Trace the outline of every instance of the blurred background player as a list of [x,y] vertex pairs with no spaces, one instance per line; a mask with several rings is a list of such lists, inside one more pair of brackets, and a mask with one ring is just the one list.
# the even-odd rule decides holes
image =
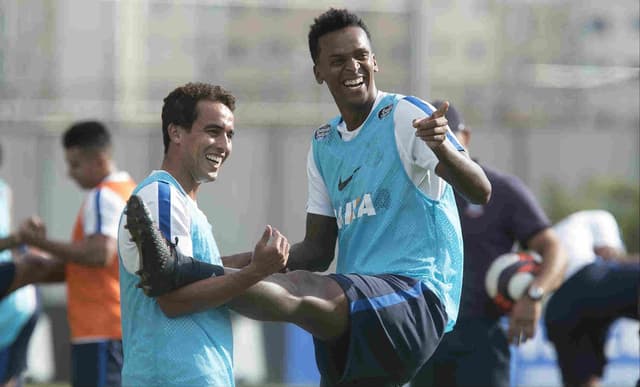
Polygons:
[[599,385],[606,365],[605,344],[611,324],[617,319],[624,317],[638,320],[640,287],[640,264],[637,253],[631,256],[626,253],[617,222],[612,214],[604,210],[584,210],[572,214],[561,220],[553,227],[567,253],[569,260],[564,282],[550,298],[545,310],[545,324],[548,339],[553,343],[564,385],[568,387],[594,387]]
[[[23,374],[26,368],[28,346],[40,312],[40,308],[37,291],[35,285],[28,285],[0,299],[0,386],[23,386]],[[21,242],[19,235],[15,233],[10,234],[12,213],[12,193],[10,188],[4,180],[0,177],[0,296],[5,293],[15,272],[15,265],[12,260],[12,254],[16,255]],[[0,167],[2,164],[2,149],[0,145]]]
[[[556,236],[545,213],[532,193],[519,178],[500,172],[481,164],[492,186],[492,197],[486,205],[471,204],[456,192],[456,202],[460,216],[464,245],[464,270],[462,286],[462,296],[458,321],[453,331],[445,335],[434,355],[424,366],[412,381],[412,387],[434,386],[446,386],[450,387],[477,386],[508,387],[510,382],[510,353],[509,344],[534,337],[537,322],[541,315],[541,301],[545,295],[559,286],[566,260]],[[520,248],[538,252],[543,258],[541,269],[524,296],[516,302],[509,316],[509,327],[506,333],[500,323],[503,313],[485,291],[485,276],[493,260],[513,249],[515,244],[519,244]],[[445,115],[451,128],[463,146],[469,147],[472,132],[464,123],[460,113],[451,104]],[[439,108],[444,102],[436,100],[433,105]]]
[[34,217],[20,228],[19,234],[22,242],[51,254],[55,259],[34,256],[16,262],[16,273],[11,290],[30,283],[60,281],[66,281],[68,318],[71,332],[71,382],[73,386],[120,386],[122,361],[122,343],[117,251],[117,235],[119,218],[127,200],[135,185],[128,173],[118,171],[112,158],[111,134],[102,123],[95,121],[82,121],[74,124],[64,132],[62,142],[70,177],[87,192],[75,222],[71,242],[51,240],[46,237],[45,226],[40,219]]

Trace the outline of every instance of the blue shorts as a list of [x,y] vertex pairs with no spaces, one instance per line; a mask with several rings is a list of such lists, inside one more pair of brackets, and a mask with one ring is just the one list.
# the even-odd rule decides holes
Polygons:
[[22,328],[15,341],[8,346],[0,350],[0,385],[4,385],[6,382],[15,377],[20,377],[26,367],[28,345],[38,319],[40,312],[39,307],[36,311]]
[[72,366],[71,375],[72,387],[117,387],[121,386],[121,372],[123,361],[122,340],[102,340],[104,341],[76,344],[72,344],[71,349]]
[[331,342],[314,339],[317,365],[320,373],[322,386],[392,386],[401,385],[410,380],[433,353],[443,336],[447,320],[447,316],[443,305],[435,294],[417,279],[396,275],[387,274],[374,276],[351,274],[332,274],[328,276],[336,281],[343,289],[348,300],[350,309],[350,322],[348,331],[341,337]]

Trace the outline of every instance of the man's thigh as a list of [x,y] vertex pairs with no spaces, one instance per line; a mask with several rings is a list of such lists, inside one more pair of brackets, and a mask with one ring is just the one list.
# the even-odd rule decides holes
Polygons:
[[559,326],[565,330],[579,325],[586,319],[613,319],[621,317],[637,318],[637,309],[639,289],[640,265],[634,264],[622,264],[606,262],[597,262],[586,266],[569,278],[565,282],[550,299],[545,312],[545,322],[548,328],[552,330]]

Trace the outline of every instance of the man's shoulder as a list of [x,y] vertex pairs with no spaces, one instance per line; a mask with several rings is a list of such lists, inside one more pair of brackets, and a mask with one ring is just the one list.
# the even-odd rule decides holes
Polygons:
[[158,190],[174,190],[178,192],[182,195],[187,195],[174,177],[167,172],[162,170],[154,170],[144,179],[139,183],[137,185],[134,190],[134,194],[142,190],[148,190],[152,188]]
[[436,110],[433,105],[426,101],[421,98],[411,95],[406,95],[395,93],[388,93],[388,97],[389,96],[393,97],[396,102],[397,100],[397,105],[404,109],[401,110],[409,110],[418,111],[426,115],[430,115]]

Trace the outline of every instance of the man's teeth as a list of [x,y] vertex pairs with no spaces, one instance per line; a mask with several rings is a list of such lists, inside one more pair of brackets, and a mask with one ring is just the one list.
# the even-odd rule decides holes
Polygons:
[[344,85],[349,87],[358,86],[362,84],[363,83],[363,79],[361,76],[360,78],[349,80],[344,81]]
[[210,161],[215,162],[213,163],[220,164],[222,161],[222,157],[218,156],[208,155],[206,155],[206,158]]

